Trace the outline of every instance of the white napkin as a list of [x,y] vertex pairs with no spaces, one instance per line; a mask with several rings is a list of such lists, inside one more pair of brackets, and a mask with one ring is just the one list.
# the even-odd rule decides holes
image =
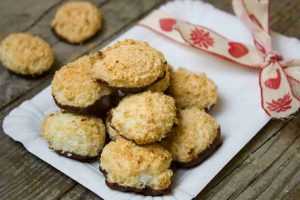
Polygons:
[[[209,182],[270,119],[261,109],[258,81],[258,71],[236,65],[206,54],[198,50],[177,44],[149,30],[139,26],[135,26],[117,39],[132,38],[146,41],[156,48],[163,52],[170,64],[175,67],[184,67],[195,72],[204,72],[217,83],[220,99],[212,114],[217,118],[222,130],[223,144],[212,156],[200,165],[190,170],[178,170],[176,174],[171,194],[163,197],[145,197],[141,195],[120,192],[111,190],[105,185],[103,176],[98,170],[98,163],[90,164],[85,164],[62,157],[49,150],[45,141],[39,136],[41,123],[46,114],[57,109],[52,99],[50,88],[47,88],[30,100],[25,102],[10,113],[4,120],[3,129],[9,136],[23,144],[27,150],[64,173],[101,197],[108,200],[143,199],[165,199],[189,200],[196,196]],[[251,35],[236,17],[219,10],[208,4],[198,1],[175,1],[158,8],[173,16],[197,24],[206,26],[234,40],[246,43],[251,43]],[[273,33],[274,45],[275,49],[282,53],[285,58],[300,58],[300,43],[297,39],[289,38]]]

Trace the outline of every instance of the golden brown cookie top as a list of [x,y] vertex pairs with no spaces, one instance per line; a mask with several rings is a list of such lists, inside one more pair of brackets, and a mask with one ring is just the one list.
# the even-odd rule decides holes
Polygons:
[[112,141],[104,147],[101,155],[100,162],[100,166],[107,174],[107,178],[108,182],[113,183],[119,183],[120,185],[134,187],[139,188],[143,188],[146,186],[150,187],[154,189],[163,189],[168,187],[171,183],[171,179],[173,172],[169,169],[171,164],[172,158],[171,154],[161,146],[157,144],[153,145],[139,146],[132,142],[122,138],[118,138],[116,141]]
[[101,29],[102,21],[102,16],[100,10],[96,6],[89,2],[85,1],[76,1],[72,2],[68,2],[61,6],[57,11],[51,25],[56,34],[60,37],[71,43],[80,43],[84,41],[92,36]]
[[103,58],[95,63],[93,71],[96,78],[104,81],[108,83],[111,87],[130,88],[137,88],[147,86],[156,81],[160,77],[164,76],[166,61],[162,53],[158,51],[151,47],[148,43],[140,41],[128,39],[118,42],[110,47],[106,48],[103,52]]
[[54,57],[53,52],[50,46],[42,39],[36,36],[34,36],[28,33],[12,33],[3,40],[0,45],[0,59],[5,67],[14,72],[18,74],[25,75],[39,75],[50,69],[50,68],[54,61]]
[[68,113],[62,112],[57,112],[47,116],[44,121],[42,128],[42,136],[48,141],[50,148],[64,152],[72,153],[83,156],[96,156],[104,145],[105,139],[105,127],[103,121],[99,118]]
[[174,97],[176,101],[176,105],[180,108],[184,108],[188,107],[195,106],[201,109],[208,109],[212,106],[216,104],[218,97],[217,88],[213,81],[208,78],[205,74],[199,74],[193,73],[181,68],[171,73],[171,81],[169,89],[169,93]]
[[110,124],[120,135],[126,138],[134,141],[139,144],[147,144],[159,141],[167,136],[172,128],[176,120],[176,111],[175,102],[173,98],[164,94],[160,93],[152,92],[148,91],[148,92],[141,93],[129,96],[124,98],[119,104],[116,108],[112,109],[112,116]]
[[111,94],[111,90],[103,84],[98,82],[97,80],[92,77],[91,67],[93,63],[94,58],[98,54],[94,54],[96,55],[84,56],[64,66],[59,70],[55,74],[52,83],[52,94],[54,97],[60,104],[65,105],[79,107],[86,107],[93,104],[103,96]]
[[215,119],[210,115],[204,111],[199,109],[196,107],[191,107],[179,111],[178,123],[176,127],[172,130],[172,137],[167,138],[165,142],[165,147],[172,153],[174,161],[185,162],[189,162],[193,160],[198,158],[198,156],[212,145],[216,138],[219,138],[220,130],[219,125]]

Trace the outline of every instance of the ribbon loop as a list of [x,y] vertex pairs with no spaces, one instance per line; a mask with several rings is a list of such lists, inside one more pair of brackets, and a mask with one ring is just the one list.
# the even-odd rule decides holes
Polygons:
[[258,49],[259,50],[264,53],[272,51],[271,38],[269,34],[269,0],[233,0],[232,2],[235,13],[250,30],[253,36],[254,43],[255,45]]
[[285,118],[296,112],[299,109],[300,103],[296,97],[295,97],[291,87],[287,78],[279,62],[271,62],[270,64],[264,67],[260,73],[259,80],[260,80],[261,96],[261,100],[262,106],[266,112],[268,114],[274,118]]

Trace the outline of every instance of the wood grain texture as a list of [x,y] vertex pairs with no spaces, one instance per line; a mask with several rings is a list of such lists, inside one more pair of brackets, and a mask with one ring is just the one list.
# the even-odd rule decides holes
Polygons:
[[[295,118],[287,121],[278,121],[274,120],[267,124],[257,135],[217,176],[195,199],[224,200],[248,200],[252,199],[267,200],[300,200],[300,113]],[[0,0],[0,17],[5,16],[10,19],[0,19],[0,25],[5,28],[1,30],[0,36],[7,32],[26,30],[40,35],[52,44],[57,55],[56,68],[69,61],[91,50],[101,47],[126,29],[150,10],[161,3],[161,1],[145,0],[141,1],[119,0],[106,1],[95,0],[94,2],[101,6],[105,17],[105,27],[99,36],[85,45],[77,46],[65,44],[55,38],[47,28],[55,10],[62,2],[55,0],[47,1],[33,0],[26,0],[34,5],[34,13],[29,12],[30,6],[20,10],[15,4],[23,5],[21,1]],[[16,143],[4,135],[1,127],[0,132],[0,199],[56,199],[71,200],[89,199],[93,200],[101,199],[91,192],[27,152],[21,145]],[[0,90],[4,92],[0,97],[0,121],[12,109],[24,100],[29,98],[49,84],[52,74],[46,76],[38,80],[26,80],[7,73],[0,67]],[[291,36],[300,38],[300,2],[293,0],[278,1],[273,0],[271,9],[272,29]],[[231,5],[231,0],[206,0],[224,11],[232,12]],[[10,8],[15,15],[11,16],[9,11],[2,12],[4,4],[6,9]],[[17,23],[10,27],[6,24]],[[26,14],[30,16],[22,19],[22,15],[26,16]]]
[[21,0],[12,1],[6,0],[0,0],[0,6],[1,10],[0,15],[1,18],[0,23],[1,30],[0,31],[0,36],[2,37],[7,34],[11,32],[15,32],[24,31],[28,30],[32,25],[33,27],[35,23],[47,13],[63,1],[61,0],[50,0],[40,3],[36,0],[25,0],[27,1]]

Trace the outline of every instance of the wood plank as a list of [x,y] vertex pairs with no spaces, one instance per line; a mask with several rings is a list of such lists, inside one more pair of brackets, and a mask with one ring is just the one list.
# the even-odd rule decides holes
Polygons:
[[[0,194],[1,198],[6,199],[55,199],[59,198],[72,189],[76,183],[44,162],[27,152],[20,144],[16,144],[14,141],[4,134],[1,125],[0,133]],[[61,62],[66,61],[72,56],[78,56],[87,50],[95,47],[99,47],[116,35],[119,31],[123,31],[135,21],[143,16],[147,12],[162,2],[159,0],[152,1],[140,0],[131,1],[127,0],[123,1],[112,0],[103,5],[102,9],[106,17],[106,27],[95,41],[86,45],[78,46],[66,45],[60,41],[55,44],[56,51],[60,53],[64,52],[66,55],[60,58]],[[3,107],[0,116],[1,124],[4,116],[12,109],[24,100],[29,98],[49,84],[51,74],[38,80],[33,81],[29,80],[24,80],[28,87],[20,87],[20,90],[26,91],[26,95],[20,96],[21,93],[17,93],[19,97],[18,99],[10,98],[10,103]],[[20,84],[23,84],[17,76],[15,80],[17,83],[10,82],[13,76],[9,74],[4,81],[8,81],[8,84],[12,84],[9,90],[3,92],[8,93]],[[47,13],[40,21],[35,24],[40,27],[48,16]],[[11,94],[15,95],[14,91],[11,91]],[[3,88],[8,87],[2,85]],[[0,80],[3,80],[3,75]],[[75,49],[73,52],[71,48]]]
[[228,176],[216,185],[210,187],[208,186],[206,190],[198,196],[198,199],[244,199],[280,199],[288,193],[288,191],[297,186],[300,182],[299,176],[300,162],[299,158],[300,154],[300,137],[299,133],[300,129],[300,114],[299,116],[288,123],[284,128],[280,130],[274,135],[262,146],[253,152],[249,148],[250,155]]
[[25,0],[27,1],[19,0],[14,1],[8,0],[1,0],[0,3],[1,12],[0,13],[0,28],[1,26],[0,34],[0,38],[9,33],[12,32],[26,31],[29,28],[41,18],[42,18],[45,13],[47,13],[62,2],[64,0],[47,0],[41,4],[39,0]]
[[83,199],[96,200],[100,200],[101,198],[97,196],[97,195],[85,188],[81,185],[80,184],[76,184],[72,189],[63,196],[62,195],[61,200],[79,200]]
[[1,199],[28,199],[26,200],[35,199],[50,199],[56,197],[72,188],[75,184],[73,181],[67,178],[63,174],[59,172],[55,169],[48,165],[43,162],[36,157],[28,153],[21,145],[16,143],[7,137],[3,137],[3,133],[1,130],[1,136],[0,161],[1,159],[0,168],[1,168],[0,175],[0,191]]

